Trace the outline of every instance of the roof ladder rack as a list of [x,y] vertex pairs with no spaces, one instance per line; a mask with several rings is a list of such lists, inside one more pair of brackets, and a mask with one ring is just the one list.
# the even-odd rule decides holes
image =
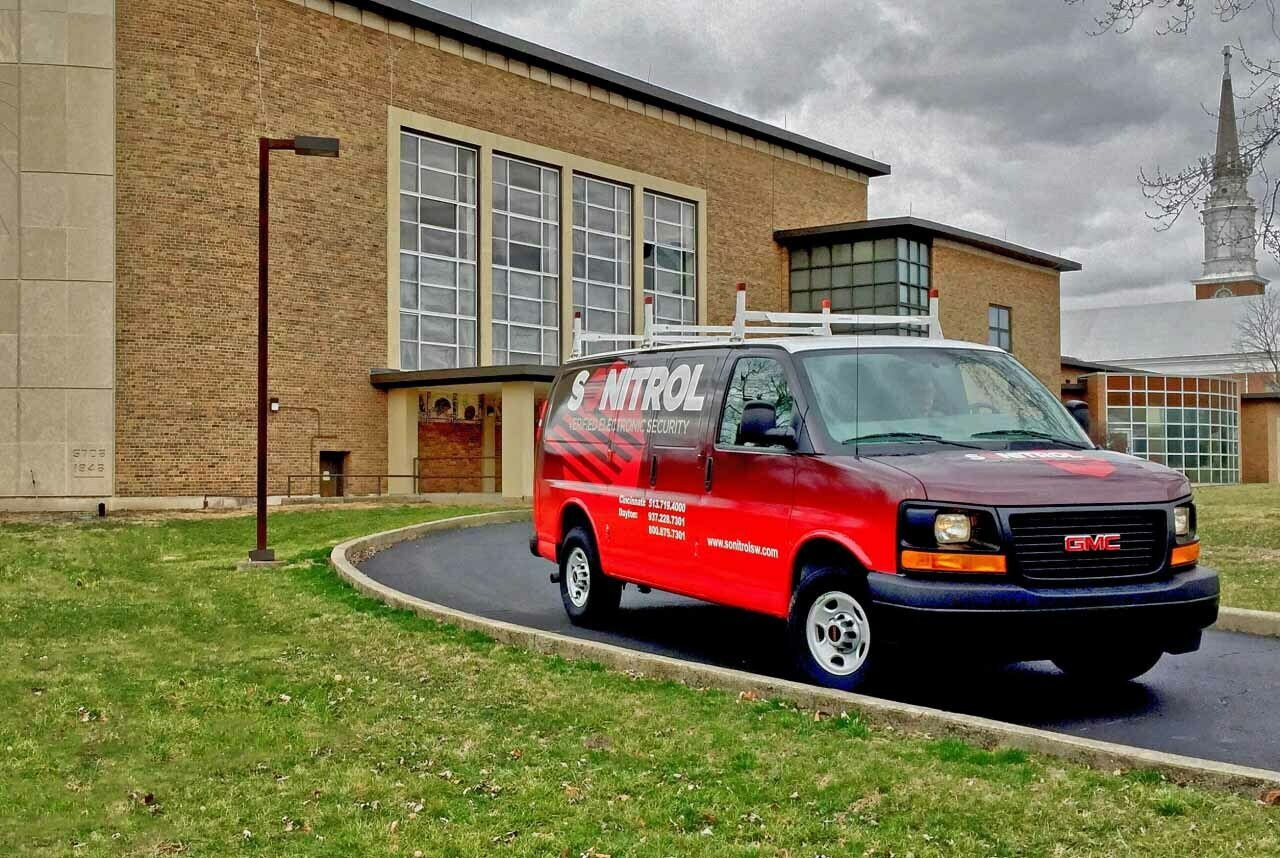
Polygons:
[[939,316],[938,290],[929,290],[929,314],[908,316],[831,313],[830,299],[823,299],[821,313],[750,311],[746,309],[746,283],[738,283],[736,289],[736,308],[733,322],[729,325],[692,325],[656,323],[654,313],[653,296],[644,296],[644,334],[619,334],[588,331],[584,329],[581,312],[574,312],[571,357],[576,358],[586,355],[585,344],[593,342],[604,342],[641,348],[685,343],[720,344],[745,342],[749,336],[833,336],[832,326],[907,326],[926,329],[930,338],[942,338]]

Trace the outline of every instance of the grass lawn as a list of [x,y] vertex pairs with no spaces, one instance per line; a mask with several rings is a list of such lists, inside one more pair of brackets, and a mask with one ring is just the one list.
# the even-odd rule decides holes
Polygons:
[[272,516],[272,544],[291,564],[278,571],[241,573],[231,567],[252,541],[252,517],[0,525],[0,855],[541,856],[972,856],[1274,856],[1280,853],[1280,810],[1238,796],[1170,785],[1151,772],[1101,773],[1012,750],[988,752],[959,743],[866,729],[855,717],[821,718],[778,705],[648,680],[508,648],[388,609],[339,584],[327,566],[328,547],[343,538],[454,512],[447,509],[385,508],[281,512]]
[[1251,484],[1237,486],[1199,488],[1195,493],[1199,533],[1203,542],[1203,562],[1219,570],[1222,576],[1223,605],[1280,612],[1280,485]]

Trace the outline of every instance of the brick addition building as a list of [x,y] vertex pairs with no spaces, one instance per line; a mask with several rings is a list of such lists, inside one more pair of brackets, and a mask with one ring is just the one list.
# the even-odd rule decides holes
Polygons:
[[1080,267],[1071,261],[921,219],[867,219],[868,188],[889,166],[405,0],[259,0],[255,13],[240,3],[85,0],[69,6],[22,0],[0,22],[0,217],[17,227],[0,236],[0,505],[15,509],[231,502],[254,492],[258,138],[318,134],[342,139],[337,161],[272,155],[270,395],[279,403],[269,420],[269,489],[272,495],[454,491],[530,494],[535,407],[567,350],[574,311],[595,331],[637,331],[646,294],[662,320],[725,322],[731,316],[734,283],[745,280],[753,309],[809,309],[829,296],[835,309],[921,314],[928,287],[938,287],[947,334],[1006,346],[1049,385],[1058,381],[1059,275]]

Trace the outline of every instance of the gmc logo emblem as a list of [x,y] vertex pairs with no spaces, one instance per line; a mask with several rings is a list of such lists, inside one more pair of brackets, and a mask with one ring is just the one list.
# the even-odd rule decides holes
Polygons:
[[1096,535],[1070,535],[1065,537],[1064,544],[1064,551],[1069,552],[1102,551],[1118,551],[1121,547],[1119,534],[1100,534]]

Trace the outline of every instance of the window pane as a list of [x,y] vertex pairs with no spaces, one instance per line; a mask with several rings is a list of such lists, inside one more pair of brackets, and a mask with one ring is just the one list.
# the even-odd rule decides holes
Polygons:
[[[474,340],[476,322],[473,295],[475,250],[476,210],[471,195],[458,190],[473,187],[475,149],[404,130],[401,134],[400,278],[400,360],[402,369],[444,368],[474,365],[474,350],[462,347]],[[463,303],[458,299],[461,293],[469,298]]]
[[738,435],[746,403],[758,401],[766,402],[775,408],[775,428],[791,427],[793,404],[785,371],[779,362],[771,358],[759,358],[752,357],[740,359],[736,365],[725,397],[724,411],[718,435],[718,444],[737,446],[744,444]]
[[667,324],[692,324],[696,319],[696,237],[693,230],[696,219],[696,207],[694,203],[646,192],[644,203],[646,215],[651,211],[656,215],[653,219],[646,217],[644,237],[645,293],[659,298],[655,302],[655,322]]
[[[501,155],[493,156],[493,214],[492,218],[494,291],[493,300],[494,364],[527,363],[559,364],[558,340],[559,318],[559,204],[559,170]],[[554,344],[553,348],[544,351],[543,344]],[[575,198],[578,183],[575,177]]]

